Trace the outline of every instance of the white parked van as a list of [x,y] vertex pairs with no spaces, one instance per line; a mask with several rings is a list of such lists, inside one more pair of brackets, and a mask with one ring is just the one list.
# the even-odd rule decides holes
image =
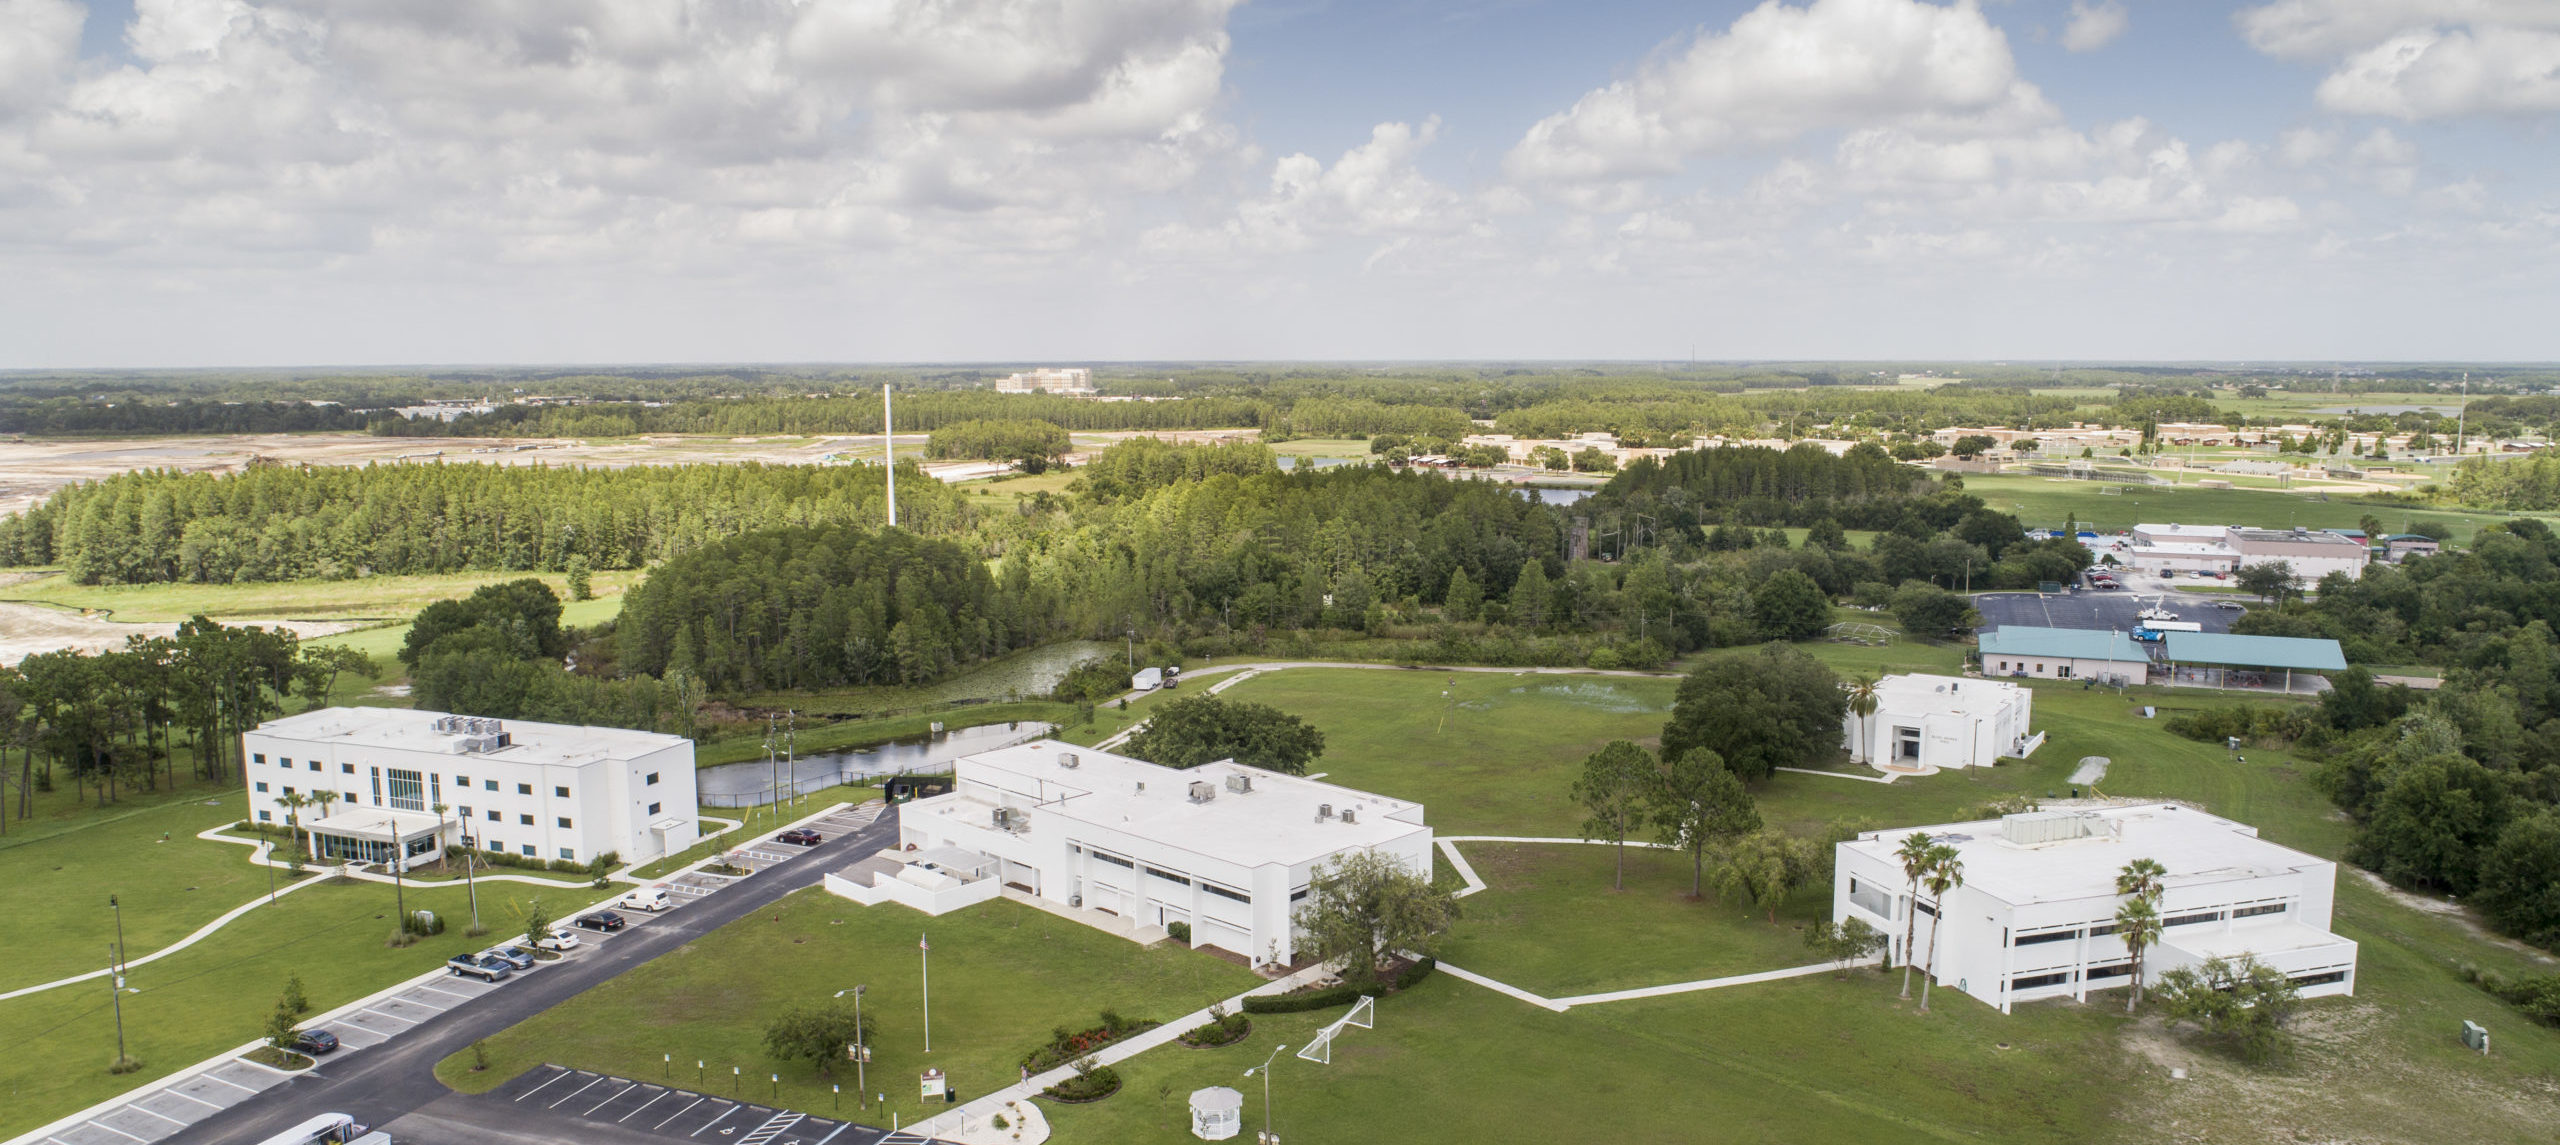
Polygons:
[[619,909],[636,910],[654,913],[666,910],[671,906],[671,899],[665,883],[630,891],[614,904]]

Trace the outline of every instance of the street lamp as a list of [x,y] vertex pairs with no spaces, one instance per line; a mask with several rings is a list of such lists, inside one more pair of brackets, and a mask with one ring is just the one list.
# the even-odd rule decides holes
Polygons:
[[121,1016],[121,995],[124,990],[124,978],[120,964],[121,950],[111,950],[111,997],[114,1007],[118,1046],[118,1052],[115,1064],[115,1072],[123,1072],[128,1058]]
[[1264,1081],[1265,1111],[1264,1124],[1257,1140],[1257,1145],[1278,1145],[1278,1137],[1270,1130],[1270,1084],[1271,1064],[1278,1054],[1289,1048],[1285,1043],[1274,1048],[1261,1066],[1248,1069],[1245,1074],[1248,1079],[1259,1073]]
[[853,1055],[857,1065],[858,1108],[866,1108],[867,1094],[867,1063],[870,1053],[861,1014],[861,999],[867,991],[867,985],[858,985],[848,990],[838,990],[833,997],[842,998],[849,992],[854,998],[856,1015],[856,1036]]
[[124,950],[121,927],[121,914],[119,896],[111,894],[109,904],[115,920],[116,942],[113,951],[113,964],[116,975],[121,977],[124,971]]
[[395,819],[385,819],[384,825],[391,839],[391,865],[395,878],[395,900],[402,934],[408,933],[408,915],[405,909],[405,886],[402,876],[405,865],[404,845],[399,827]]

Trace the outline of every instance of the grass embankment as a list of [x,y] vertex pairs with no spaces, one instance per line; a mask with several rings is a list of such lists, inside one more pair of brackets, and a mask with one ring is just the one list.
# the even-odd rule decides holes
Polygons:
[[[127,1051],[146,1064],[141,1072],[118,1076],[106,1073],[117,1043],[112,1004],[102,980],[0,1002],[0,1037],[13,1051],[0,1059],[0,1090],[12,1098],[0,1104],[0,1135],[12,1135],[161,1077],[257,1037],[287,977],[299,974],[315,1009],[326,1010],[431,969],[455,953],[481,948],[519,924],[533,892],[555,916],[585,905],[604,893],[580,889],[539,890],[486,882],[479,887],[482,914],[494,936],[475,940],[463,934],[470,916],[464,887],[408,888],[407,907],[437,911],[451,924],[446,934],[397,951],[384,944],[395,922],[394,887],[361,883],[308,887],[246,914],[203,942],[155,963],[133,968],[122,1004]],[[12,954],[36,954],[54,942],[21,942],[12,922]],[[87,927],[73,949],[94,948],[101,963],[107,948]],[[129,936],[138,911],[126,911]],[[93,912],[106,914],[102,891]]]
[[[435,601],[466,596],[481,586],[531,577],[545,581],[566,602],[569,595],[563,573],[479,572],[347,579],[229,584],[162,583],[130,585],[82,585],[61,574],[1,588],[0,597],[85,609],[108,609],[118,621],[176,622],[200,615],[221,619],[256,617],[292,619],[407,618]],[[618,595],[645,575],[636,569],[593,573],[592,583],[597,602],[571,602],[571,607],[611,602],[604,615],[619,608]],[[564,617],[564,623],[592,623],[594,618],[574,620]]]
[[2356,528],[2362,516],[2377,516],[2391,532],[2405,531],[2412,523],[2431,522],[2448,527],[2456,544],[2467,544],[2479,528],[2515,515],[2479,510],[2416,508],[2366,500],[2345,494],[2298,490],[2206,489],[2191,485],[2125,487],[2121,495],[2099,495],[2097,488],[2108,483],[2017,475],[1967,475],[1963,476],[1966,491],[1982,498],[1991,508],[2017,515],[2030,526],[2058,526],[2068,517],[2084,528],[2117,533],[2142,522],[2199,522],[2266,527]]
[[[936,711],[801,727],[795,732],[796,750],[802,756],[852,749],[931,734],[936,722],[948,730],[1012,722],[1062,722],[1075,718],[1076,706],[1047,700],[965,706]],[[765,736],[760,729],[750,733],[716,739],[697,748],[697,767],[764,760]]]
[[[650,1080],[663,1075],[662,1055],[707,1062],[713,1075],[741,1066],[769,1094],[765,1074],[780,1072],[782,1105],[824,1113],[831,1108],[830,1084],[852,1085],[850,1062],[832,1061],[833,1076],[820,1077],[808,1061],[778,1062],[763,1049],[764,1026],[789,1008],[830,1003],[836,991],[867,983],[863,1014],[874,1023],[876,1048],[868,1079],[903,1122],[940,1110],[919,1104],[914,1077],[926,1065],[943,1068],[964,1101],[1018,1082],[1017,1063],[1060,1025],[1089,1026],[1100,1009],[1167,1021],[1260,982],[1241,967],[1167,943],[1149,948],[1001,899],[933,920],[900,907],[864,908],[812,888],[488,1039],[491,1069],[474,1073],[467,1050],[437,1065],[438,1078],[464,1092],[484,1091],[544,1061]],[[923,999],[919,985],[918,933],[931,934],[933,1052],[923,1053]],[[875,1107],[865,1119],[886,1125],[890,1114]],[[691,1086],[696,1079],[680,1070],[675,1084]]]

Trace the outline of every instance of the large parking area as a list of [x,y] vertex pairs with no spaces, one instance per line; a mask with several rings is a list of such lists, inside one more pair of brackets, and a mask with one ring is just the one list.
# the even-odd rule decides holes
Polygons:
[[[2054,595],[2028,592],[1980,594],[1974,598],[1974,606],[1983,616],[1985,630],[2002,625],[2129,631],[2140,622],[2139,612],[2160,598],[2126,591],[2082,590]],[[2172,597],[2168,606],[2183,621],[2198,623],[2206,633],[2226,633],[2244,609],[2219,607],[2219,602]]]
[[[487,1100],[501,1100],[522,1108],[604,1124],[675,1141],[716,1142],[726,1145],[875,1145],[887,1132],[835,1119],[817,1117],[756,1104],[739,1093],[722,1096],[651,1082],[545,1065],[529,1071],[492,1093]],[[734,1080],[742,1092],[769,1084],[764,1076]]]

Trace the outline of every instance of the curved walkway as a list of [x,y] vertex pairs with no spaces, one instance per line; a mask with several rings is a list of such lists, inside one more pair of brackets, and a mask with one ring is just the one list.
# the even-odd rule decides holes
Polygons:
[[[190,948],[257,907],[267,905],[282,896],[326,881],[329,876],[380,883],[395,883],[394,877],[346,868],[323,872],[325,864],[304,864],[309,876],[276,889],[271,895],[254,898],[231,909],[176,942],[124,963],[125,969],[147,964]],[[249,861],[254,865],[290,870],[293,864],[273,858],[274,841],[241,838],[227,834],[227,824],[196,833],[199,839],[237,844],[253,848]],[[101,969],[0,993],[0,1002],[108,976],[111,969]],[[524,875],[495,873],[476,876],[480,881],[508,882],[563,889],[587,888],[588,883],[567,882]],[[629,875],[639,864],[634,863],[608,874],[607,879],[640,885],[643,881]],[[724,831],[740,826],[739,822],[701,815],[703,820],[730,824]]]

